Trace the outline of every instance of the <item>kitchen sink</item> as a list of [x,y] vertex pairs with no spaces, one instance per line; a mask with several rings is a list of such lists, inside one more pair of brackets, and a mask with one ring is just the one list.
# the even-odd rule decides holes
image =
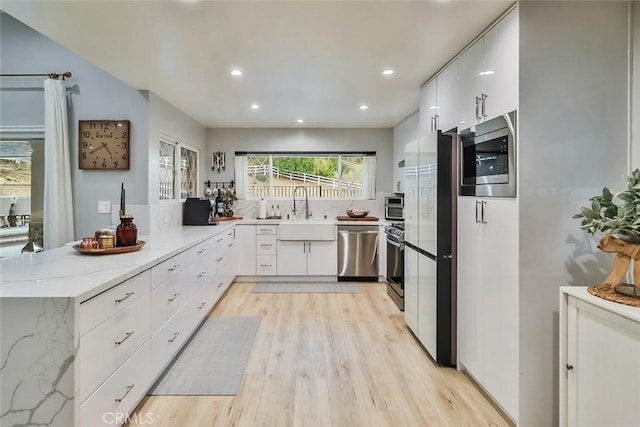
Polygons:
[[300,241],[319,240],[337,240],[337,234],[335,220],[309,219],[297,219],[293,220],[284,220],[279,223],[278,240],[296,240]]

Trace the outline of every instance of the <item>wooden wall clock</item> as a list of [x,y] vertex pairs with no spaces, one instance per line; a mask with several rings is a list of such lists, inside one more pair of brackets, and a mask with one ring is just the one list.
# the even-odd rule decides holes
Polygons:
[[130,167],[130,124],[129,120],[79,120],[79,168],[93,170],[128,170]]

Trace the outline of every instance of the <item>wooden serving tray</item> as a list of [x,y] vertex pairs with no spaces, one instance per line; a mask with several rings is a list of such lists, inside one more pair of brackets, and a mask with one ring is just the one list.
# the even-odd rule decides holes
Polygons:
[[77,251],[83,254],[96,255],[104,255],[124,253],[132,252],[140,250],[144,246],[146,242],[141,240],[138,240],[136,245],[103,249],[90,249],[82,248],[78,245],[74,245],[73,248]]
[[242,217],[216,217],[215,221],[222,221],[239,220],[244,218]]
[[348,216],[344,215],[340,215],[335,218],[339,221],[379,221],[379,218],[377,217],[372,216],[368,216],[360,218],[355,218]]

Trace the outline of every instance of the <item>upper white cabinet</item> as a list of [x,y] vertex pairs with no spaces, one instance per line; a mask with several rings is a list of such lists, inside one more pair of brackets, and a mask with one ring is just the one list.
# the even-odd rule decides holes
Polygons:
[[518,10],[514,9],[440,73],[437,77],[437,99],[438,111],[437,128],[444,131],[457,127],[463,129],[518,108],[518,89],[519,33]]
[[437,131],[438,113],[437,84],[437,79],[434,79],[421,89],[420,96],[420,120],[419,135],[426,135]]
[[418,110],[393,128],[393,134],[393,191],[399,193],[405,193],[405,188],[404,182],[405,180],[405,145],[410,142],[418,140],[419,125],[420,119]]

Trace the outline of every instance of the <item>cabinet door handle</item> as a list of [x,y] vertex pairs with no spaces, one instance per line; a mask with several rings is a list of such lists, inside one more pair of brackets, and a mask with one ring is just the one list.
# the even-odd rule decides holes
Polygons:
[[479,216],[479,207],[480,201],[475,200],[475,221],[476,223],[480,223]]
[[196,276],[199,278],[200,278],[204,276],[205,274],[206,276],[206,272],[202,272]]
[[308,253],[311,253],[311,243],[309,240],[308,245]]
[[571,371],[575,368],[570,364],[566,364],[566,370]]
[[181,266],[179,265],[181,264],[175,264],[174,266],[168,269],[169,272],[173,272],[174,271]]
[[223,257],[221,257],[217,259],[217,262],[219,262],[223,260]]
[[221,238],[217,240],[217,244],[218,243],[223,241],[223,238]]
[[135,294],[135,292],[129,292],[125,294],[125,296],[119,299],[115,299],[115,304],[120,303],[127,299]]
[[439,115],[437,114],[435,115],[434,116],[434,132],[436,132],[439,128]]
[[206,249],[202,249],[200,250],[196,253],[201,254],[207,251],[206,250]]
[[397,184],[396,189],[399,193],[400,189],[400,186],[401,182],[399,181],[397,181]]
[[115,401],[118,403],[122,401],[129,393],[133,388],[134,388],[135,384],[131,384],[126,387],[126,392],[120,398],[116,398]]
[[208,302],[202,302],[200,306],[198,306],[198,309],[202,309],[207,303]]
[[481,98],[479,97],[475,97],[475,100],[476,104],[475,109],[476,119],[481,119],[480,112],[480,106]]
[[217,286],[217,288],[220,288],[223,284],[223,282],[220,282]]
[[484,94],[481,94],[482,103],[481,108],[481,114],[483,118],[485,118],[487,117],[486,110],[486,101],[487,95],[483,93]]
[[306,253],[306,243],[308,242],[303,242],[303,252]]
[[132,332],[127,332],[125,337],[122,340],[118,341],[115,342],[115,345],[120,345],[124,342],[131,336],[134,334],[134,331],[130,331]]
[[481,223],[486,224],[487,224],[487,221],[485,221],[485,205],[489,202],[483,201],[481,203]]
[[180,297],[180,293],[174,293],[174,294],[170,299],[169,297],[168,302],[173,302],[179,295]]
[[173,343],[175,340],[180,334],[180,332],[175,332],[172,338],[167,340],[169,341],[167,342]]

